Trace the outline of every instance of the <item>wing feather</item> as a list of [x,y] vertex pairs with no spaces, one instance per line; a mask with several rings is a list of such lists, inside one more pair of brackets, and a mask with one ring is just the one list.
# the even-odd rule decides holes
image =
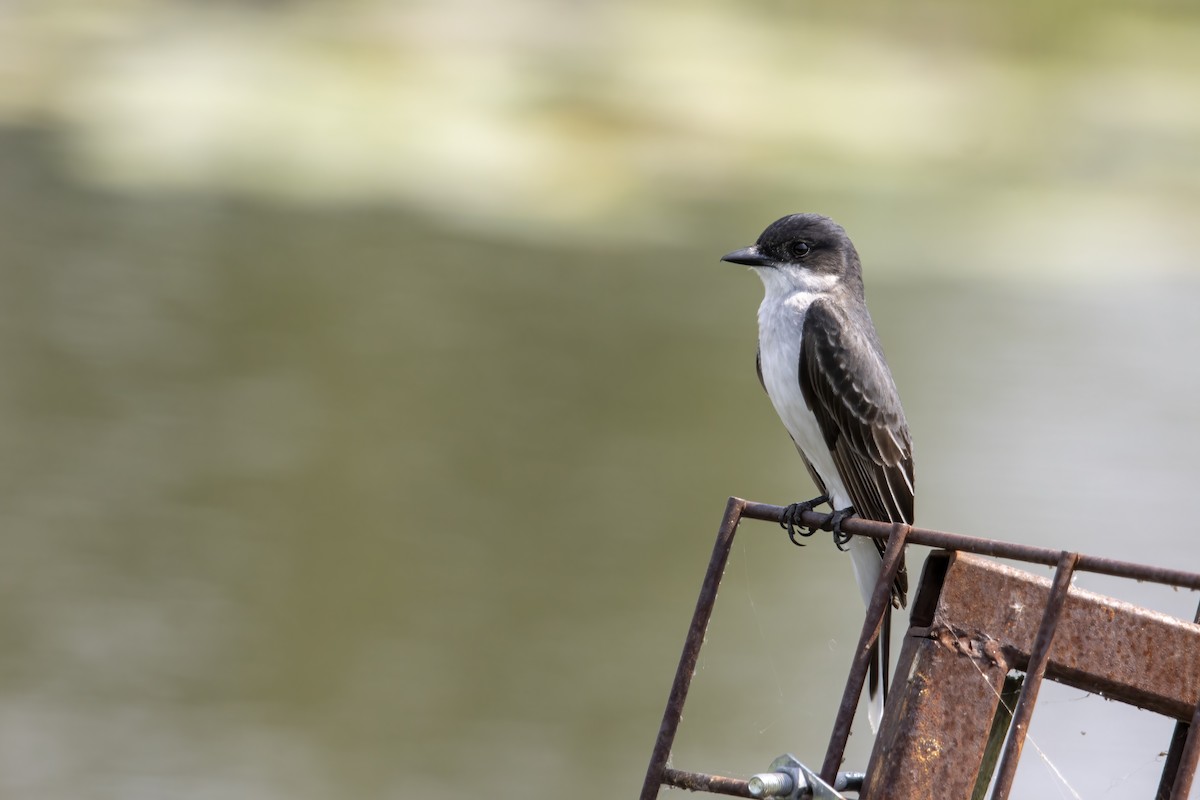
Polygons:
[[[897,390],[873,330],[850,325],[845,311],[822,298],[809,305],[805,319],[800,356],[799,381],[805,401],[814,414],[856,512],[865,518],[887,522],[913,523],[915,489],[911,439]],[[908,577],[903,565],[893,588],[893,599],[902,606],[906,601]],[[885,543],[874,540],[882,552]]]

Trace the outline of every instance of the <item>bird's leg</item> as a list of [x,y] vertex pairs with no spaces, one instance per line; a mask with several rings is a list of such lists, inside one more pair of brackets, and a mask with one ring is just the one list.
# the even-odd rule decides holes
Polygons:
[[833,540],[838,549],[842,551],[847,551],[846,545],[852,538],[853,534],[846,534],[841,531],[841,525],[844,520],[857,514],[853,507],[849,507],[841,510],[835,510],[828,520],[831,524],[831,528],[833,536]]
[[829,502],[829,498],[825,494],[811,500],[789,505],[785,508],[779,525],[786,530],[792,543],[798,546],[805,546],[802,542],[798,541],[797,536],[807,537],[813,535],[818,528],[810,527],[806,530],[801,520],[803,513],[811,511],[816,506]]

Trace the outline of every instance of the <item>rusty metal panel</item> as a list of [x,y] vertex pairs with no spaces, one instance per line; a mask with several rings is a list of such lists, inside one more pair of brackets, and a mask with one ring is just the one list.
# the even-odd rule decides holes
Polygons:
[[[1091,592],[1071,588],[1050,650],[1046,676],[1053,680],[1182,720],[1190,720],[1200,698],[1200,625]],[[1004,651],[1006,660],[1016,669],[1026,669],[1050,591],[1050,580],[967,553],[933,553],[929,558],[946,560],[946,574],[928,636],[943,630],[984,632]]]
[[[956,636],[945,628],[938,638],[908,636],[904,643],[881,726],[868,766],[861,798],[930,798],[932,787],[936,787],[936,797],[950,800],[971,798],[1008,668],[1001,653],[983,637]],[[922,576],[922,591],[928,577],[928,573]]]

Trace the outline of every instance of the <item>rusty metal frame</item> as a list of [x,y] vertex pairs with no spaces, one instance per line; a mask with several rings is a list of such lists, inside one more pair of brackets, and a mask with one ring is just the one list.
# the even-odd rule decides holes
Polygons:
[[[1200,591],[1200,574],[1065,551],[851,517],[840,525],[843,532],[887,541],[883,569],[869,604],[820,774],[821,779],[833,785],[846,745],[868,668],[870,649],[879,635],[891,585],[905,543],[1057,567],[1027,668],[1027,677],[1013,712],[1013,723],[996,776],[992,799],[1006,800],[1066,600],[1072,575],[1080,571],[1102,574]],[[750,798],[748,781],[671,769],[668,764],[675,736],[736,531],[742,518],[780,523],[785,508],[731,497],[728,501],[689,628],[639,799],[654,800],[662,785]],[[1179,759],[1168,758],[1171,776],[1164,770],[1163,783],[1171,800],[1186,799],[1200,756],[1200,703],[1196,703],[1186,735],[1177,730],[1171,753]],[[806,511],[801,521],[807,526],[829,530],[829,515]]]
[[[1030,713],[1013,716],[1020,692],[1003,701],[1001,695],[1010,671],[1018,671],[1028,699],[1023,707],[1031,712],[1039,676],[1178,720],[1190,721],[1200,696],[1200,625],[1110,597],[1069,586],[1066,577],[1072,554],[1067,555],[1054,581],[998,561],[968,553],[939,550],[929,554],[919,582],[896,674],[904,677],[894,685],[867,769],[867,795],[907,798],[927,796],[929,786],[937,786],[939,797],[981,796],[1008,741],[1006,766],[997,773],[993,798],[1008,794]],[[1054,637],[1048,638],[1046,620],[1054,619]]]

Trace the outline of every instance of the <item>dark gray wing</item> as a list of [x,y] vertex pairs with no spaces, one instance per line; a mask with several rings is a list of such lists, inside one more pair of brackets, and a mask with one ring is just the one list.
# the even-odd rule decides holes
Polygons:
[[[914,522],[914,474],[911,439],[895,385],[872,326],[850,325],[846,312],[831,302],[816,299],[807,309],[800,352],[799,383],[806,402],[815,415],[856,513],[865,518],[887,522]],[[897,576],[892,596],[902,606],[906,603],[907,575],[903,565]],[[874,540],[882,552],[885,542]]]

